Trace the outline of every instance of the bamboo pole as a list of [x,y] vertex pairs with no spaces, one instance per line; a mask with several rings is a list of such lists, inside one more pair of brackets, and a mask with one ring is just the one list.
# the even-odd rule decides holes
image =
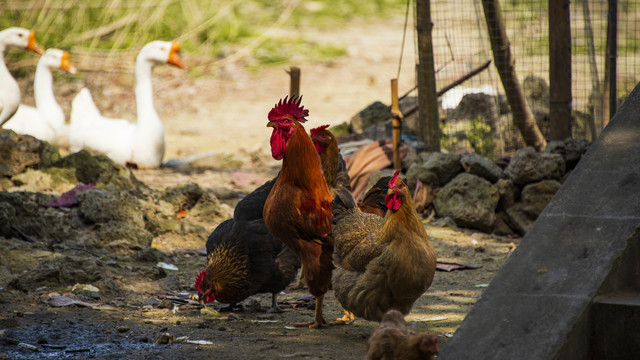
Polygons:
[[400,151],[399,151],[401,135],[401,121],[403,118],[402,112],[400,110],[399,106],[398,83],[398,79],[391,79],[391,103],[392,125],[393,156],[393,161],[394,169],[401,169],[401,164]]

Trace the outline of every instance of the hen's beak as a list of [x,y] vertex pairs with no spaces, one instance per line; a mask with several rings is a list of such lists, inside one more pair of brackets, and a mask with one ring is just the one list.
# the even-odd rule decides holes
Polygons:
[[267,123],[267,127],[270,127],[275,128],[276,126],[275,122],[270,121]]
[[69,56],[69,52],[65,51],[64,51],[61,59],[60,68],[72,74],[76,74],[77,70],[74,66],[70,61]]
[[167,63],[178,67],[182,69],[186,68],[183,62],[178,53],[179,49],[180,51],[180,46],[178,42],[173,42],[172,45],[169,56],[167,60]]
[[35,52],[41,55],[44,54],[44,50],[36,43],[35,34],[36,33],[32,30],[29,34],[27,47],[26,48]]

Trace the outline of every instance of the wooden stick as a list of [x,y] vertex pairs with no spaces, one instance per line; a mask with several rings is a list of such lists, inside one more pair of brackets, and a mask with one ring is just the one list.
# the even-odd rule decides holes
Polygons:
[[300,95],[300,81],[301,75],[300,68],[292,66],[289,70],[285,70],[290,76],[290,85],[289,98],[292,98]]
[[401,166],[400,151],[399,151],[401,132],[401,122],[403,115],[399,108],[398,87],[398,79],[391,79],[391,103],[392,125],[393,147],[393,164],[395,169],[399,169]]

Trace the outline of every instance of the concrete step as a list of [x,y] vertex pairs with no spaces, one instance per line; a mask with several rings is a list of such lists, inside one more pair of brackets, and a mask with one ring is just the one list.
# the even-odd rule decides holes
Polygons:
[[640,359],[640,292],[627,291],[608,294],[594,298],[593,305],[591,309],[591,330],[590,353],[592,359]]

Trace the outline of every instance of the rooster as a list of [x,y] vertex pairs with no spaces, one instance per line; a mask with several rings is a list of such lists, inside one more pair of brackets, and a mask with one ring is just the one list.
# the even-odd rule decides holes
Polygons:
[[224,303],[235,304],[256,293],[272,293],[272,303],[269,312],[282,312],[277,303],[277,294],[294,280],[300,265],[300,261],[296,254],[268,231],[262,218],[262,210],[264,203],[275,180],[270,180],[240,201],[234,211],[234,217],[223,222],[211,233],[206,244],[208,259],[206,269],[198,274],[195,284],[200,300],[207,302],[218,301]]
[[351,193],[342,189],[338,190],[333,205],[333,235],[335,243],[334,261],[336,268],[333,272],[332,282],[336,297],[344,308],[357,316],[374,321],[380,321],[384,313],[393,308],[407,315],[415,302],[430,286],[436,270],[436,258],[435,249],[429,241],[426,231],[415,209],[409,192],[404,182],[399,179],[399,169],[389,181],[389,189],[385,197],[385,204],[388,209],[384,217],[362,212],[358,207]]
[[[339,151],[337,139],[333,133],[327,129],[330,125],[325,125],[314,128],[310,131],[311,138],[317,151],[320,156],[324,177],[330,191],[333,196],[338,188],[344,188],[350,190],[350,179],[347,171],[345,162]],[[295,289],[300,289],[305,288],[302,274],[297,283],[290,288]]]
[[331,285],[331,273],[334,268],[332,258],[333,252],[331,194],[324,179],[320,158],[311,139],[307,134],[302,124],[309,112],[300,105],[301,98],[282,99],[269,113],[267,126],[273,128],[270,142],[273,159],[283,160],[282,168],[264,205],[263,215],[265,224],[271,233],[294,251],[300,258],[303,269],[302,276],[311,294],[316,297],[314,322],[296,325],[307,325],[316,329],[326,322],[323,316],[323,305],[324,295]]
[[434,355],[438,355],[438,340],[436,336],[422,333],[408,327],[402,314],[396,310],[389,310],[382,318],[380,323],[374,330],[367,342],[367,360],[434,360]]
[[337,139],[333,133],[327,129],[330,125],[324,125],[310,130],[312,140],[320,157],[324,175],[328,186],[332,194],[335,195],[335,191],[339,188],[345,188],[350,191],[350,181],[345,162],[339,151]]

